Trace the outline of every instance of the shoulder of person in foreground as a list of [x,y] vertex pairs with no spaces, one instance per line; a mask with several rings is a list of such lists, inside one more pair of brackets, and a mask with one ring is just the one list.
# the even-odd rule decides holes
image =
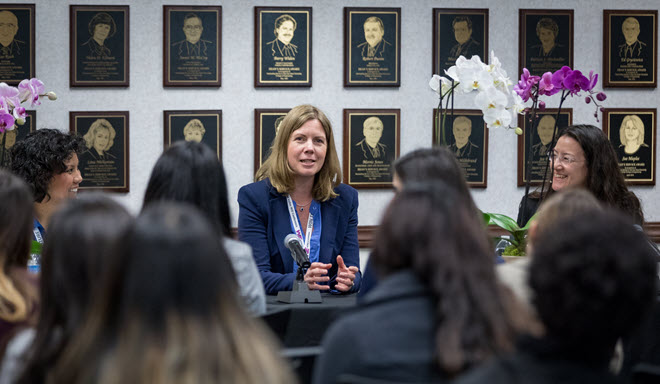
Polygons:
[[223,243],[235,273],[241,296],[246,307],[251,314],[257,316],[265,314],[266,310],[266,303],[264,286],[255,261],[252,254],[252,248],[246,243],[225,237]]

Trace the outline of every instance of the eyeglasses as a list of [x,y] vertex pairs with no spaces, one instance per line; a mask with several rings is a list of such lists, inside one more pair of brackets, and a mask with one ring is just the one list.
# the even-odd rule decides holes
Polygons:
[[184,29],[189,30],[201,30],[202,28],[202,26],[198,25],[193,26],[189,25],[185,26],[184,25]]
[[574,163],[580,163],[585,161],[583,160],[578,160],[574,157],[570,155],[565,154],[560,156],[557,152],[551,152],[547,154],[550,161],[559,164],[567,165],[571,165]]

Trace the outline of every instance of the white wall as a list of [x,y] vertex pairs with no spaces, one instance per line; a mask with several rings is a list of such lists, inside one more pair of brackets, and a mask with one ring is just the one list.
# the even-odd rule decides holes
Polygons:
[[[634,0],[623,2],[612,0],[508,0],[504,1],[468,0],[459,1],[403,0],[360,1],[356,0],[316,0],[256,1],[238,0],[210,1],[135,0],[127,1],[74,0],[33,0],[16,3],[36,3],[36,69],[38,78],[59,95],[57,102],[44,102],[38,109],[38,127],[52,127],[68,130],[68,111],[109,110],[130,110],[130,192],[117,197],[133,211],[138,212],[150,171],[163,147],[163,110],[218,109],[223,110],[223,159],[229,182],[230,196],[235,196],[239,187],[252,181],[254,137],[253,109],[258,108],[287,108],[304,103],[315,104],[327,113],[334,126],[338,150],[342,153],[342,108],[401,108],[401,153],[431,144],[432,126],[430,117],[437,100],[428,87],[432,64],[432,8],[468,7],[473,8],[490,8],[489,47],[494,50],[512,79],[516,78],[518,51],[518,8],[540,8],[575,9],[575,68],[588,72],[592,69],[600,73],[602,69],[603,9],[629,8],[658,9],[658,0]],[[101,4],[130,5],[130,87],[126,89],[69,89],[69,4]],[[162,87],[162,4],[222,5],[222,87],[218,89],[166,89]],[[255,89],[253,85],[254,6],[313,6],[313,85],[312,89]],[[343,84],[343,6],[402,7],[402,72],[400,89],[344,89]],[[495,211],[515,216],[523,189],[516,187],[516,138],[511,131],[491,130],[489,140],[488,189],[472,191],[478,206],[485,211]],[[657,88],[636,90],[609,90],[605,107],[659,108],[660,100]],[[360,225],[376,225],[383,209],[392,192],[363,190],[360,194]],[[647,221],[660,221],[660,201],[655,187],[635,187],[634,191],[642,198]],[[586,106],[582,99],[573,99],[564,105],[574,109],[574,122],[599,124],[594,121],[592,105]],[[457,108],[472,108],[470,98],[457,100]],[[234,197],[232,203],[234,226],[239,211]],[[556,107],[557,97],[548,101],[548,107]]]

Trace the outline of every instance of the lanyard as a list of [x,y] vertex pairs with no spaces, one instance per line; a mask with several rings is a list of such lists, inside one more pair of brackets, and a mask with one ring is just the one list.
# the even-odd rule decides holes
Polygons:
[[309,258],[310,252],[310,246],[313,227],[313,215],[309,211],[309,218],[308,218],[306,231],[304,240],[302,237],[302,233],[297,214],[294,207],[291,197],[287,194],[287,204],[291,222],[297,236],[304,244],[304,249]]
[[34,228],[33,230],[34,236],[36,240],[37,241],[41,244],[43,244],[44,243],[43,238],[39,229],[40,228]]

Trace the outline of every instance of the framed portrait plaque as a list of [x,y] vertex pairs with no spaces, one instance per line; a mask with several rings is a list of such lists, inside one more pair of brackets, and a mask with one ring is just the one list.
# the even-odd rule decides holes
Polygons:
[[519,9],[519,74],[522,73],[523,68],[527,68],[532,75],[540,76],[547,72],[554,72],[565,66],[573,68],[574,36],[574,10],[524,9]]
[[343,142],[344,152],[343,162],[344,182],[356,188],[388,188],[392,186],[392,162],[399,157],[400,129],[400,109],[344,109],[344,138]]
[[382,86],[396,87],[400,86],[401,18],[401,8],[354,8],[344,7],[344,87],[359,87]]
[[129,111],[116,111],[104,112],[70,112],[70,131],[83,137],[89,150],[79,155],[79,167],[84,181],[80,185],[80,190],[99,190],[113,192],[129,192]]
[[266,159],[270,153],[270,148],[279,129],[280,124],[290,109],[255,109],[255,147],[254,171],[256,172]]
[[658,9],[653,10],[604,10],[603,71],[603,87],[642,87],[655,88],[657,84],[657,63]]
[[164,27],[163,34],[163,87],[221,87],[221,26],[222,6],[168,6],[163,6]]
[[23,125],[17,127],[10,131],[6,131],[0,134],[0,146],[4,146],[4,158],[0,158],[0,168],[7,168],[9,164],[9,155],[8,151],[13,147],[15,143],[22,141],[28,134],[36,129],[36,111],[26,111],[27,116]]
[[188,111],[164,111],[164,147],[167,148],[173,143],[177,141],[195,141],[204,143],[210,147],[217,155],[221,160],[222,142],[222,110],[190,110]]
[[[464,172],[468,186],[475,188],[487,188],[488,138],[488,131],[487,126],[483,119],[483,115],[480,110],[464,109],[455,109],[453,115],[449,114],[446,118],[445,123],[445,143],[447,143],[449,148],[456,156],[460,166]],[[434,109],[433,117],[434,121],[433,128],[437,117],[437,109]],[[434,129],[433,136],[433,143],[438,142]]]
[[102,6],[70,5],[70,87],[129,87],[129,6],[114,6],[106,5]]
[[447,9],[433,8],[433,74],[445,75],[444,71],[454,65],[457,58],[461,55],[469,59],[474,55],[479,56],[483,62],[487,63],[489,59],[488,42],[488,31],[489,9]]
[[0,33],[0,82],[4,82],[10,85],[15,86],[24,79],[29,79],[35,77],[35,4],[0,4],[0,25],[4,27]]
[[535,132],[531,132],[531,138],[528,134],[532,128],[532,123],[527,115],[518,115],[518,126],[523,129],[523,134],[518,136],[517,153],[518,151],[517,185],[522,186],[526,185],[528,160],[530,145],[532,152],[532,160],[530,172],[530,185],[540,185],[543,181],[545,171],[549,172],[546,181],[550,180],[552,170],[549,164],[548,154],[551,147],[555,124],[557,124],[557,132],[563,128],[572,124],[573,110],[570,108],[562,108],[561,115],[557,116],[558,109],[547,108],[544,112],[537,112],[537,122]]
[[657,120],[657,109],[613,108],[603,110],[603,131],[608,137],[617,154],[620,168],[627,183],[633,185],[655,185],[656,144]]
[[255,7],[255,87],[312,87],[312,7]]

